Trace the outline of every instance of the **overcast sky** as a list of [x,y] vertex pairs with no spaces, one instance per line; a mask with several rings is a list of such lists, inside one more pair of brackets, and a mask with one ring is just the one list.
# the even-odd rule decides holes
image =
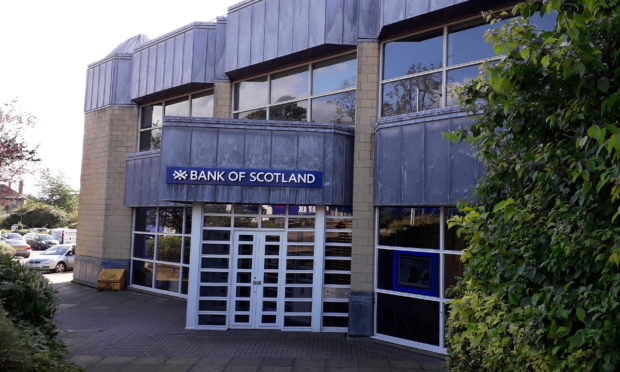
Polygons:
[[[36,128],[28,134],[28,141],[33,145],[39,145],[40,167],[55,172],[62,171],[73,188],[79,189],[83,131],[85,79],[87,65],[104,57],[123,41],[140,33],[152,39],[195,21],[212,21],[216,16],[226,16],[227,8],[240,0],[107,0],[103,1],[35,0],[14,0],[3,2],[0,17],[0,102],[7,102],[13,98],[18,98],[22,110],[33,114],[38,118]],[[26,192],[36,194],[36,174],[24,176]]]

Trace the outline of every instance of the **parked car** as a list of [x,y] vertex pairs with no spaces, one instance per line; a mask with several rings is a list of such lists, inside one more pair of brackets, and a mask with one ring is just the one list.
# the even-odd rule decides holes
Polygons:
[[47,271],[64,272],[70,269],[72,270],[74,266],[75,250],[75,245],[56,245],[46,250],[37,257],[29,259],[26,263],[26,266],[32,269]]
[[24,236],[25,241],[33,248],[31,249],[41,250],[49,248],[53,245],[58,245],[59,241],[55,239],[50,235],[48,234],[29,233]]
[[58,228],[50,230],[50,233],[54,239],[58,240],[62,244],[76,244],[77,231],[76,229]]
[[13,247],[16,251],[15,256],[23,257],[25,258],[29,258],[31,253],[32,247],[22,238],[19,239],[3,239],[3,241]]
[[15,239],[22,239],[23,241],[24,237],[21,234],[12,232],[8,232],[6,233],[2,233],[2,240]]

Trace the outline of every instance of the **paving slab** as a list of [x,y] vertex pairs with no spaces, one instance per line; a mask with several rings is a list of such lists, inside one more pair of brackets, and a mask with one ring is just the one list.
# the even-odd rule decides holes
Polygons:
[[348,338],[342,333],[294,332],[283,332],[276,330],[236,330],[221,331],[185,330],[186,301],[179,299],[147,294],[135,291],[99,292],[89,287],[67,282],[55,284],[61,295],[61,305],[55,320],[62,338],[69,350],[69,360],[84,367],[87,372],[145,371],[150,372],[175,371],[234,372],[268,371],[277,372],[340,372],[355,371],[359,372],[386,371],[447,371],[447,366],[443,357],[395,347],[370,339]]

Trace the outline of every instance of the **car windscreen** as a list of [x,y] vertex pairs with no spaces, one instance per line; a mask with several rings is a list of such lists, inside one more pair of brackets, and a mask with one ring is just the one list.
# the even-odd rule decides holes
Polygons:
[[66,252],[69,247],[65,246],[56,246],[58,247],[53,247],[46,250],[41,254],[43,255],[62,255]]
[[23,239],[23,238],[20,234],[14,233],[7,233],[4,238],[7,239]]
[[43,240],[51,240],[54,238],[50,235],[42,234],[41,236],[40,234],[40,239]]
[[8,239],[4,241],[10,245],[27,245],[27,243],[22,239]]

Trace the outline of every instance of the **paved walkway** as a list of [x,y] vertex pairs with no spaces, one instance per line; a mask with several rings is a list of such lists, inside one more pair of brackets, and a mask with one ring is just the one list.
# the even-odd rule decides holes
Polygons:
[[431,355],[407,351],[365,338],[357,339],[336,333],[290,332],[263,330],[195,331],[185,330],[185,301],[150,295],[133,291],[113,292],[99,292],[94,289],[68,282],[54,284],[61,294],[61,306],[56,318],[61,337],[69,348],[70,360],[85,367],[86,371],[215,371],[310,371],[446,371],[446,365],[443,360]]

